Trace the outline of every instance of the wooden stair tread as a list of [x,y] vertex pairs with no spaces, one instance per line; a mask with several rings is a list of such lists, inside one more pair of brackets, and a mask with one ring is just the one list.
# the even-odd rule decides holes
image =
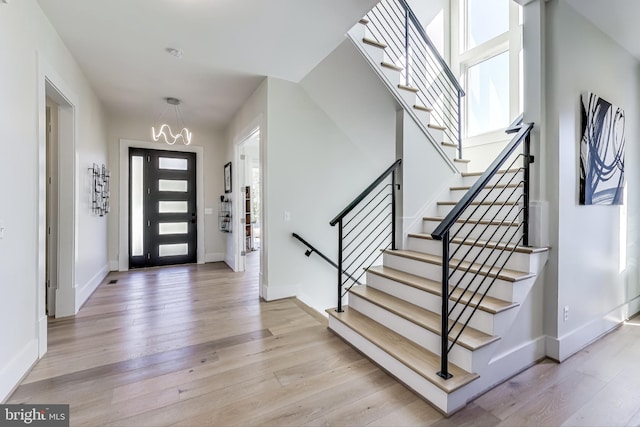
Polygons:
[[472,160],[464,159],[454,158],[453,160],[454,162],[463,163],[470,163],[471,161]]
[[361,18],[359,21],[360,24],[367,25],[370,21],[366,18]]
[[344,310],[341,314],[332,309],[326,310],[329,315],[337,319],[393,357],[447,393],[451,393],[478,378],[477,374],[467,372],[452,363],[449,364],[449,370],[453,377],[446,381],[435,374],[440,370],[440,357],[414,343],[391,330],[356,311],[344,306]]
[[404,90],[416,93],[420,90],[417,88],[401,84],[398,84],[398,88]]
[[[517,184],[509,184],[507,185],[503,184],[499,184],[491,187],[491,188],[498,189],[511,188],[522,187],[525,185],[521,182]],[[452,191],[467,191],[471,189],[471,186],[453,186],[449,188]]]
[[[425,278],[388,267],[380,266],[375,266],[366,270],[371,273],[415,288],[438,296],[442,296],[441,287],[441,283]],[[491,314],[495,314],[518,306],[518,303],[512,303],[488,296],[485,296],[478,309]],[[468,291],[463,293],[463,289],[457,289],[452,293],[451,298],[457,299],[459,298],[464,305],[471,300],[470,307],[476,307],[480,298],[479,294],[472,298],[472,292]]]
[[[467,219],[460,218],[455,222],[461,224],[463,223],[474,224],[478,223],[482,225],[508,226],[518,227],[520,224],[519,222],[505,221],[500,221],[492,220],[494,221],[486,220],[479,220],[471,218]],[[444,217],[424,217],[423,220],[428,221],[442,222],[444,219]]]
[[[511,168],[513,169],[504,170],[500,170],[496,173],[498,174],[513,173],[519,172],[523,170],[522,168]],[[485,172],[463,172],[462,175],[463,177],[480,176]]]
[[419,110],[429,112],[429,113],[433,111],[432,108],[423,105],[417,104],[413,105],[413,108]]
[[[469,272],[488,276],[511,282],[515,282],[527,279],[536,276],[532,273],[524,272],[508,269],[501,269],[495,266],[492,270],[489,266],[481,266],[478,264],[472,264],[466,261],[462,261],[459,268],[465,270],[469,267]],[[436,265],[442,265],[442,258],[439,256],[415,251],[405,250],[385,250],[384,253],[386,253],[418,261],[430,263]],[[450,262],[450,266],[458,266],[459,260],[453,259]]]
[[[503,204],[508,206],[519,205],[523,203],[520,201],[512,201],[506,200],[508,201],[485,202],[479,201],[475,201],[471,202],[471,205],[491,206],[494,205],[499,206]],[[437,205],[447,206],[450,205],[455,206],[459,202],[455,201],[437,201]]]
[[379,64],[383,67],[391,69],[397,71],[402,71],[404,68],[388,62],[384,61]]
[[448,147],[454,148],[458,148],[458,144],[456,144],[448,142],[441,142],[441,145]]
[[448,129],[444,126],[443,126],[435,124],[428,124],[427,127],[433,129],[438,130],[445,131]]
[[385,44],[369,38],[367,37],[365,37],[362,39],[363,43],[376,47],[383,49],[386,49],[387,45]]
[[[353,287],[350,292],[376,305],[436,334],[440,335],[441,323],[441,317],[440,315],[373,288],[363,285]],[[462,332],[457,342],[457,344],[469,350],[473,351],[499,340],[499,337],[492,336],[467,326]],[[450,340],[454,339],[459,332],[463,325],[458,323],[453,329],[449,336]],[[450,327],[453,322],[449,319]]]
[[[530,254],[539,253],[548,251],[548,248],[544,247],[535,247],[515,246],[511,244],[507,245],[490,241],[470,239],[464,240],[461,238],[455,238],[450,241],[455,244],[460,244],[470,246],[475,246],[484,247],[486,243],[486,248],[504,250],[502,249],[510,250],[521,253]],[[435,240],[430,234],[424,233],[411,233],[407,236],[427,240]]]

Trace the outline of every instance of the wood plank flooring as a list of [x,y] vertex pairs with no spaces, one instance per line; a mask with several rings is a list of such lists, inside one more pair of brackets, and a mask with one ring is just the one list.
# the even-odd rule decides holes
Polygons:
[[379,426],[564,425],[569,426],[586,425],[609,426],[640,425],[640,319],[634,319],[560,365],[547,359],[471,402],[467,407],[448,419],[327,330],[325,320],[291,299],[265,303],[258,299],[257,252],[250,255],[248,273],[233,273],[222,263],[141,270],[124,273],[111,273],[75,318],[52,320],[49,326],[49,350],[6,403],[68,403],[71,407],[71,426],[295,426],[302,425]]

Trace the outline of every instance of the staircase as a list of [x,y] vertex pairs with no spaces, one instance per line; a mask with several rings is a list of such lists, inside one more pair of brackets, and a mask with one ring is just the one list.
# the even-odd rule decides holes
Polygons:
[[[409,234],[405,250],[384,250],[383,265],[367,268],[366,285],[352,287],[348,297],[348,306],[343,307],[343,313],[329,308],[329,328],[446,414],[450,414],[461,408],[471,399],[491,386],[513,375],[526,366],[504,370],[497,376],[491,364],[498,351],[506,351],[500,345],[501,338],[510,330],[518,317],[520,306],[526,299],[536,280],[537,275],[546,261],[546,248],[512,247],[514,253],[498,274],[498,267],[489,268],[492,262],[480,264],[462,261],[463,270],[477,274],[481,281],[495,280],[481,302],[481,294],[463,290],[468,278],[461,278],[462,273],[454,273],[450,281],[450,290],[462,282],[449,296],[449,307],[460,301],[448,316],[451,325],[465,303],[477,309],[451,349],[449,356],[449,371],[453,376],[447,381],[436,374],[441,370],[442,243],[430,235],[462,194],[463,188],[469,188],[479,174],[463,173],[461,185],[450,189],[448,197],[437,204],[436,215],[424,218],[422,232]],[[481,259],[487,248],[501,249],[500,243],[477,239],[481,232],[479,227],[465,237],[451,240],[451,253],[459,248],[472,254],[472,259]],[[490,221],[470,221],[462,226],[463,232],[482,222],[482,230],[489,235],[515,227],[506,217]],[[449,334],[450,344],[464,324],[459,321]],[[452,257],[448,263],[453,267],[460,261]],[[481,217],[482,208],[474,213]],[[502,175],[520,173],[506,171]]]
[[530,296],[547,258],[547,249],[529,247],[529,212],[530,134],[533,124],[523,124],[521,115],[506,131],[516,135],[486,171],[481,173],[467,173],[468,161],[462,159],[460,124],[461,87],[426,35],[405,0],[383,0],[347,34],[390,91],[448,165],[458,173],[458,180],[439,201],[428,208],[420,226],[397,239],[395,196],[397,190],[396,177],[403,161],[399,159],[329,223],[338,228],[338,262],[334,263],[298,235],[293,235],[307,247],[306,256],[316,252],[338,270],[338,306],[328,310],[329,328],[444,413],[450,415],[476,396],[533,364],[540,355],[535,337],[527,329],[541,314]]

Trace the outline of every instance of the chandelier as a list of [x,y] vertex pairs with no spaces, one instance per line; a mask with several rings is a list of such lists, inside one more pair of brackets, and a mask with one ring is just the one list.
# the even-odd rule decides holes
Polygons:
[[[184,120],[179,108],[180,100],[172,97],[165,98],[167,104],[162,113],[156,121],[156,123],[152,128],[152,136],[154,141],[164,140],[164,142],[170,145],[174,145],[177,141],[181,141],[185,145],[189,145],[191,142],[192,134],[184,124]],[[174,130],[180,129],[175,135],[167,122],[163,122],[162,119],[170,105],[174,107],[176,123]]]

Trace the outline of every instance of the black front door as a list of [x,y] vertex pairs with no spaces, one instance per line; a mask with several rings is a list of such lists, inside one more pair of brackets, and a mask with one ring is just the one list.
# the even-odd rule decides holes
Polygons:
[[129,267],[134,268],[189,263],[195,263],[197,259],[196,172],[196,155],[192,153],[130,148],[130,195],[129,199],[130,249]]

